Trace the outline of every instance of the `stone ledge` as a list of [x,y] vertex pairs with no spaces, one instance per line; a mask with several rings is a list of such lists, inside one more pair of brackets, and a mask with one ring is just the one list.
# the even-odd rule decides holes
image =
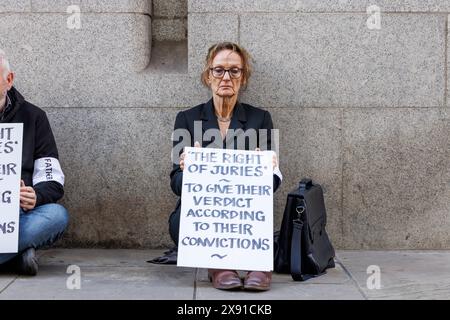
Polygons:
[[342,0],[338,1],[328,0],[290,0],[280,1],[264,0],[260,1],[236,0],[223,1],[207,0],[189,0],[188,5],[188,13],[203,13],[226,12],[240,13],[249,12],[293,12],[316,13],[322,12],[326,13],[331,12],[366,12],[368,6],[377,4],[383,12],[450,12],[450,0],[430,0],[426,1],[418,0],[397,1],[387,0],[381,0],[377,1],[369,0]]

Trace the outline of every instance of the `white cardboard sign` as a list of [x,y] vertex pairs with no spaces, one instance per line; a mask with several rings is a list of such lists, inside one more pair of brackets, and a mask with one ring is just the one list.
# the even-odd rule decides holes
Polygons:
[[23,124],[0,124],[0,253],[18,253],[18,247],[19,225],[20,205],[20,187],[22,159],[22,146]]
[[273,151],[251,151],[187,147],[185,151],[185,167],[183,173],[180,226],[177,266],[192,267],[260,271],[273,271],[273,167],[272,163]]

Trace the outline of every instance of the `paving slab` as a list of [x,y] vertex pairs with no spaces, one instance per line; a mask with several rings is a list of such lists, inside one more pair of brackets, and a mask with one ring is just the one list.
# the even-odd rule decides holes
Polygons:
[[[301,282],[297,282],[293,281],[290,275],[274,273],[270,290],[265,292],[252,292],[240,290],[238,291],[223,291],[213,288],[208,279],[206,269],[199,269],[197,276],[197,284],[196,299],[201,300],[277,300],[302,300],[309,299],[314,300],[318,299],[341,300],[360,300],[364,298],[351,279],[345,272],[341,266],[337,264],[335,268],[328,270],[327,274]],[[245,277],[245,272],[239,271],[241,277]]]
[[1,274],[0,277],[0,293],[7,288],[10,283],[13,282],[16,277],[16,275],[12,274]]
[[[294,282],[290,275],[274,274],[271,288],[268,292],[225,291],[214,289],[208,280],[206,269],[180,268],[173,265],[156,265],[145,262],[162,254],[163,250],[72,249],[39,250],[40,268],[39,274],[35,277],[18,276],[12,273],[1,273],[0,278],[0,300],[22,299],[29,300],[68,300],[116,299],[121,300],[309,300],[412,299],[450,299],[450,281],[448,274],[450,259],[450,251],[359,251],[341,250],[337,252],[336,267],[328,270],[327,274],[301,282]],[[380,270],[380,288],[370,290],[367,285],[367,279],[374,275],[366,272],[369,266],[377,266]],[[69,271],[68,266],[78,266],[80,271],[80,288],[70,290],[70,284],[74,284],[74,274]],[[245,272],[240,270],[240,275],[244,278]]]
[[[357,283],[360,288],[369,299],[450,299],[450,279],[449,275],[450,251],[339,251],[338,258],[345,266]],[[368,277],[373,276],[373,273],[368,274],[366,269],[370,266],[378,266],[380,269],[380,289],[368,289],[367,282]]]
[[[148,263],[147,261],[162,255],[164,250],[142,250],[120,249],[51,249],[49,250],[40,250],[40,263],[47,265],[61,265],[65,266],[72,265],[77,265],[81,267],[154,267],[158,265]],[[168,271],[173,270],[174,266],[165,266]]]
[[[195,269],[184,268],[182,269],[175,266],[163,266],[150,264],[144,261],[162,254],[162,251],[123,250],[51,250],[40,257],[40,268],[38,276],[34,277],[20,276],[5,290],[0,295],[0,300],[19,299],[31,300],[40,299],[51,300],[55,299],[62,300],[86,300],[99,299],[104,300],[115,299],[120,300],[124,299],[139,300],[143,299],[156,300],[189,300],[193,298],[195,274]],[[69,265],[75,265],[80,268],[81,280],[80,289],[68,289],[67,282],[73,279],[73,273],[67,273]]]

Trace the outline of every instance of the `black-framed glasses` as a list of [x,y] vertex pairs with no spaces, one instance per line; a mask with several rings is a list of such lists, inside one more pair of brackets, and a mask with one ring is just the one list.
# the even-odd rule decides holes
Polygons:
[[228,72],[230,77],[231,78],[236,79],[242,76],[242,69],[237,67],[229,68],[231,69],[226,69],[222,67],[213,67],[215,68],[210,68],[210,69],[212,72],[213,77],[218,78],[223,78],[226,72]]

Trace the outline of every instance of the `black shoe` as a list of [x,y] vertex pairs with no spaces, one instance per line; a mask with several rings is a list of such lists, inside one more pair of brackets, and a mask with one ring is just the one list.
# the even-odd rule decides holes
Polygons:
[[15,274],[17,270],[17,264],[15,258],[12,259],[0,265],[0,274],[6,273],[7,274]]
[[38,270],[38,261],[36,256],[36,252],[34,248],[28,248],[18,256],[18,270],[20,274],[25,275],[34,276],[37,274]]
[[155,258],[151,260],[150,260],[146,262],[157,264],[176,264],[177,262],[177,247],[174,247],[170,249],[166,251],[165,251],[163,256]]

